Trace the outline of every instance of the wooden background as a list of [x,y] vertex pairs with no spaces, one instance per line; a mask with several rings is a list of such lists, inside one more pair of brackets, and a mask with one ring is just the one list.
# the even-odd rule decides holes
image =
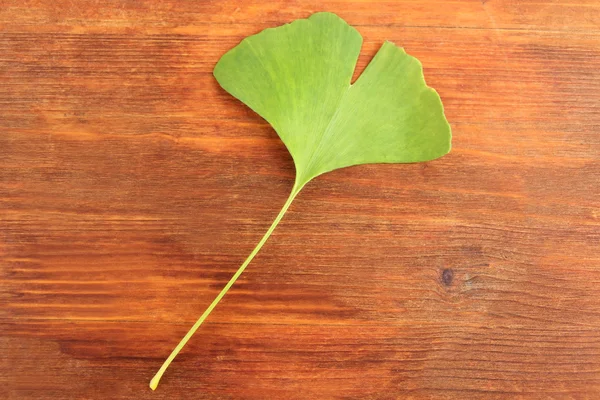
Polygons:
[[[600,3],[595,0],[525,1],[516,0],[334,1],[143,1],[0,0],[0,399],[392,399],[396,398],[491,399],[600,399]],[[293,184],[294,168],[285,148],[267,123],[218,87],[211,73],[218,58],[246,36],[324,10],[335,12],[359,29],[365,40],[357,75],[387,38],[423,61],[427,82],[441,94],[454,135],[452,154],[427,164],[352,167],[318,178],[302,192],[270,241],[166,374],[156,393],[149,390],[148,382],[169,352],[250,252],[278,212]]]

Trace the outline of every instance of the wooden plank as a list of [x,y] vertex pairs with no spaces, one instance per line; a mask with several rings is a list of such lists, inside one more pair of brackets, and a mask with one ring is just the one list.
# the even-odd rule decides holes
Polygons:
[[[600,4],[595,1],[477,1],[369,2],[365,1],[225,2],[68,2],[3,1],[0,11],[0,302],[1,398],[200,398],[204,399],[327,398],[595,398],[600,392],[600,161]],[[441,94],[454,135],[452,154],[428,164],[353,167],[325,175],[306,187],[266,246],[170,370],[156,393],[150,393],[146,384],[172,347],[218,292],[265,231],[292,187],[294,171],[289,155],[269,125],[217,86],[211,71],[219,56],[248,35],[322,9],[336,12],[358,28],[365,40],[356,75],[360,73],[385,39],[394,41],[423,62],[427,82]]]
[[298,1],[269,1],[251,0],[242,2],[213,0],[198,2],[175,0],[160,2],[149,0],[136,1],[118,0],[108,3],[97,3],[86,1],[74,3],[68,0],[43,1],[37,0],[4,0],[4,10],[0,15],[0,23],[9,28],[16,27],[17,31],[30,30],[34,32],[44,31],[83,32],[112,30],[132,33],[131,29],[147,32],[175,32],[180,33],[221,31],[240,24],[252,29],[259,25],[260,29],[305,17],[312,12],[325,11],[335,12],[355,26],[436,27],[453,28],[516,29],[562,31],[568,32],[581,31],[592,33],[600,27],[600,4],[594,0],[482,0],[476,1],[454,0],[425,0],[417,2],[409,0],[385,1],[358,0]]

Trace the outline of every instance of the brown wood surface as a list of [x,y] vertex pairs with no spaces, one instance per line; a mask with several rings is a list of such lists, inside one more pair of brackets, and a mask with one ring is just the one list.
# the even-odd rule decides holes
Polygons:
[[[0,399],[372,399],[419,398],[464,399],[599,399],[600,391],[600,3],[596,0],[524,1],[515,0],[335,1],[71,1],[0,0]],[[292,186],[294,169],[286,150],[269,125],[217,86],[211,72],[219,57],[246,36],[322,10],[335,12],[359,29],[365,40],[357,74],[384,40],[392,40],[423,61],[427,82],[441,94],[454,135],[452,154],[427,164],[350,167],[318,178],[302,192],[269,242],[166,374],[156,392],[149,391],[148,382],[169,352],[242,262],[273,220]]]

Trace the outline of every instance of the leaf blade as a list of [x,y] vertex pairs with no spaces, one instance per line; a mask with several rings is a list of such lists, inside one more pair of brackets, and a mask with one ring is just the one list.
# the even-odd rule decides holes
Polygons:
[[298,20],[280,27],[267,29],[245,39],[222,57],[215,67],[214,74],[221,86],[264,118],[272,125],[292,155],[296,167],[297,183],[304,184],[319,175],[342,167],[370,163],[406,163],[427,161],[440,157],[451,150],[451,129],[444,115],[442,102],[437,92],[425,84],[421,62],[390,42],[385,42],[354,85],[350,83],[363,39],[358,32],[335,14],[318,12],[307,19]]

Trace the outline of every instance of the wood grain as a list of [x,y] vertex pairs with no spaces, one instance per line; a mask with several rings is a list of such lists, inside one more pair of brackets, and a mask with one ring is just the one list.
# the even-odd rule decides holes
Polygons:
[[[596,0],[528,1],[254,1],[5,1],[0,1],[0,297],[0,397],[7,399],[353,399],[431,398],[458,399],[599,399],[600,395],[600,4]],[[365,39],[357,76],[384,40],[392,40],[423,61],[426,79],[441,94],[454,135],[452,154],[427,164],[353,167],[326,175],[306,186],[267,245],[169,370],[154,394],[146,386],[156,369],[258,241],[287,197],[295,174],[291,160],[271,127],[217,86],[211,71],[218,58],[245,36],[323,10],[336,12],[359,30]]]

